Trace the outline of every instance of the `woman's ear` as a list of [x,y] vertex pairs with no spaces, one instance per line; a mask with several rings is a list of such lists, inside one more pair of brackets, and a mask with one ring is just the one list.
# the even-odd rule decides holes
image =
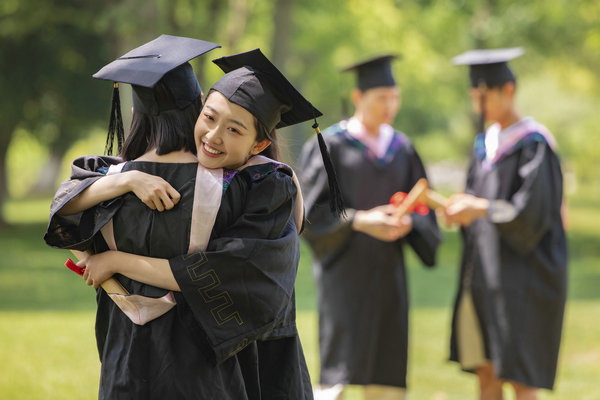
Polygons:
[[251,149],[251,153],[252,155],[256,155],[260,153],[266,149],[271,143],[271,141],[267,139],[266,139],[259,142],[256,142]]

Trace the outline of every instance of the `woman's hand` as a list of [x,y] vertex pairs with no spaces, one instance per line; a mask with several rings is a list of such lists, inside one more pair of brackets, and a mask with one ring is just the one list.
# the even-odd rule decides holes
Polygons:
[[123,195],[129,192],[133,192],[139,199],[151,209],[161,211],[172,209],[179,201],[181,196],[170,184],[160,177],[135,170],[131,170],[124,172],[105,176],[98,179],[78,195],[73,198],[60,209],[57,213],[60,215],[72,215],[83,211],[95,206],[104,201],[110,200]]
[[489,200],[483,198],[479,198],[469,194],[461,193],[451,196],[448,200],[447,205],[443,213],[447,224],[451,225],[455,224],[459,224],[463,226],[468,226],[476,219],[485,217],[487,215],[489,207]]
[[151,209],[161,211],[172,209],[179,201],[181,196],[167,181],[160,177],[135,170],[131,170],[123,173],[126,184],[130,191],[134,193],[139,199]]
[[92,286],[97,289],[101,284],[117,272],[118,259],[116,251],[107,251],[105,252],[88,256],[76,262],[79,267],[85,267],[83,277],[88,286]]
[[81,267],[85,267],[83,277],[88,285],[97,288],[106,280],[117,273],[139,282],[169,290],[179,291],[181,290],[171,270],[170,265],[168,260],[137,255],[120,251],[109,251],[88,256],[80,260],[77,265]]
[[412,229],[412,219],[407,214],[399,218],[394,216],[395,207],[392,205],[383,205],[367,210],[360,210],[355,213],[353,224],[353,229],[367,234],[382,241],[389,242],[395,241],[402,237],[406,236]]

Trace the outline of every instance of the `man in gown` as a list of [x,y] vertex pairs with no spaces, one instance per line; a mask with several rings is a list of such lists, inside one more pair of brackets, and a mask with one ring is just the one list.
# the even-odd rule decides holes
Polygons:
[[448,222],[461,224],[464,244],[462,257],[461,274],[452,323],[451,360],[460,362],[462,369],[478,374],[482,400],[502,399],[502,384],[509,381],[515,390],[517,399],[537,399],[537,388],[551,389],[554,385],[566,295],[567,248],[561,213],[562,197],[562,175],[554,138],[547,128],[530,117],[522,117],[514,103],[516,78],[506,62],[522,54],[521,48],[468,51],[454,59],[455,64],[470,65],[471,91],[474,108],[484,116],[481,120],[492,123],[483,134],[477,136],[468,172],[465,193],[452,196],[446,211]]
[[427,176],[415,149],[407,137],[390,126],[399,108],[399,92],[391,72],[391,56],[382,56],[348,68],[358,73],[358,87],[353,90],[352,99],[356,109],[353,117],[335,124],[325,131],[324,136],[340,182],[342,197],[346,207],[346,215],[340,219],[333,218],[327,206],[330,195],[316,140],[306,143],[301,154],[298,171],[304,196],[307,221],[304,234],[314,253],[314,270],[318,292],[320,357],[321,361],[320,386],[315,390],[316,398],[340,398],[345,384],[364,385],[365,398],[403,399],[406,385],[408,334],[408,297],[404,255],[405,244],[410,244],[425,265],[433,267],[440,234],[434,214],[394,217],[389,202],[391,196],[398,191],[408,192],[419,179]]

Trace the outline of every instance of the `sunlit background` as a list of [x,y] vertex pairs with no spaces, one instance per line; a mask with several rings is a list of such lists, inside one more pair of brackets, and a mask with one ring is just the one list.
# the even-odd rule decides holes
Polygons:
[[[97,393],[99,366],[93,334],[95,301],[93,293],[62,266],[68,252],[47,248],[42,240],[51,198],[59,183],[68,177],[70,161],[78,155],[103,153],[112,91],[112,83],[93,79],[90,75],[123,53],[164,33],[213,41],[224,47],[192,61],[205,92],[222,74],[210,59],[259,47],[324,115],[319,120],[322,129],[353,113],[348,97],[355,77],[339,71],[342,67],[379,54],[392,53],[401,56],[392,65],[402,93],[402,107],[393,125],[413,139],[435,186],[446,195],[461,189],[467,159],[475,132],[468,94],[467,69],[452,66],[450,58],[469,49],[523,46],[526,54],[510,64],[518,76],[517,104],[524,115],[533,115],[550,129],[557,138],[566,181],[566,197],[569,207],[570,289],[556,391],[542,393],[542,399],[600,399],[600,241],[600,3],[596,0],[271,0],[4,0],[0,1],[0,302],[0,399],[93,399]],[[456,231],[446,230],[437,269],[424,271],[414,257],[409,259],[411,310],[409,377],[409,392],[412,399],[475,399],[476,381],[448,362],[450,310],[455,292],[460,245]],[[315,298],[309,250],[304,249],[297,285],[300,329],[312,378],[316,383],[318,375]],[[289,148],[285,160],[293,165],[302,144],[311,134],[310,123],[280,130]],[[131,105],[129,88],[122,84],[121,98],[125,117]],[[354,389],[347,398],[355,398],[360,390]]]

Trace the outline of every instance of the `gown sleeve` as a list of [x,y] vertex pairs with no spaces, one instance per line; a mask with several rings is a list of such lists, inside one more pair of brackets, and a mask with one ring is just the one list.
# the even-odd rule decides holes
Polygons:
[[503,240],[517,251],[523,254],[529,252],[534,248],[552,225],[555,218],[560,218],[560,209],[562,201],[562,175],[559,161],[554,153],[544,141],[523,147],[518,168],[518,187],[509,199],[497,199],[490,202],[488,217],[491,222],[495,223]]
[[[413,249],[425,266],[431,267],[435,265],[437,249],[442,239],[442,235],[437,223],[436,216],[434,210],[430,210],[427,215],[422,215],[415,213],[411,215],[413,226],[413,230],[405,237],[406,241]],[[409,153],[409,157],[411,158],[410,165],[412,187],[420,178],[427,178],[426,172],[422,162],[419,156],[413,147]]]
[[[221,362],[237,353],[250,343],[268,333],[284,320],[293,304],[292,299],[299,256],[298,237],[293,213],[297,190],[291,176],[281,172],[274,172],[254,183],[243,170],[237,177],[244,184],[228,186],[228,198],[233,198],[234,207],[222,203],[222,208],[241,207],[241,212],[228,227],[211,238],[206,252],[194,253],[169,259],[171,269],[196,320],[202,328],[215,355],[217,362]],[[237,198],[240,205],[235,205]]]
[[99,228],[106,223],[118,208],[120,202],[119,198],[108,201],[99,206],[73,215],[65,216],[58,215],[57,212],[67,203],[97,180],[105,175],[105,170],[112,165],[118,164],[123,161],[119,157],[101,156],[84,156],[74,160],[71,167],[71,174],[70,179],[61,183],[52,201],[48,226],[44,238],[47,244],[53,247],[67,249],[86,250],[91,243],[93,236]]
[[327,173],[324,167],[317,140],[313,139],[305,144],[300,156],[297,170],[303,193],[306,221],[303,236],[311,245],[313,251],[319,259],[326,258],[328,254],[338,251],[347,243],[353,232],[352,223],[356,210],[347,207],[345,215],[338,218],[330,211],[329,202],[330,197]]

